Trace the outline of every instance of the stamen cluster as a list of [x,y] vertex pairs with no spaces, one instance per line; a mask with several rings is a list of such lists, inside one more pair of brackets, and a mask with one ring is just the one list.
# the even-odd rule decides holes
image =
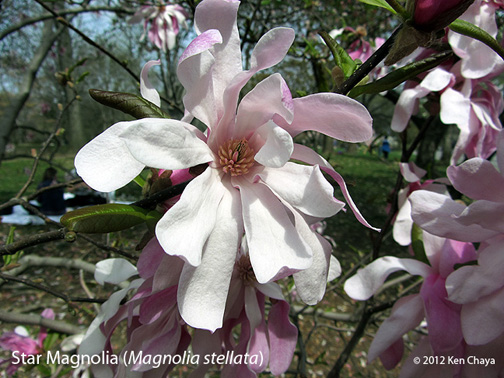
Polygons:
[[254,164],[254,150],[250,148],[246,139],[239,140],[229,140],[219,147],[218,153],[219,163],[224,173],[228,173],[232,176],[238,176],[246,174]]

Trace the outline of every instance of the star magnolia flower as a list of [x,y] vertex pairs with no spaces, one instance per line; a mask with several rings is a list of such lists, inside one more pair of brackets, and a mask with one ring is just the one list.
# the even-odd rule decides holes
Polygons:
[[504,224],[502,217],[504,210],[504,196],[501,189],[504,184],[504,131],[500,131],[497,142],[497,162],[499,170],[489,161],[479,158],[470,159],[459,166],[450,166],[447,170],[448,177],[455,188],[459,191],[475,201],[468,206],[454,201],[448,196],[430,192],[416,191],[410,196],[413,220],[423,229],[439,236],[447,237],[462,241],[479,242],[485,241],[504,233]]
[[[412,162],[409,163],[400,163],[400,171],[405,180],[409,182],[408,186],[400,190],[398,196],[398,204],[399,210],[395,219],[393,229],[393,236],[395,241],[401,245],[406,246],[411,244],[411,234],[413,225],[413,221],[411,217],[411,205],[408,200],[410,194],[417,190],[429,190],[438,193],[447,193],[446,185],[439,183],[434,183],[435,180],[426,180],[423,184],[419,181],[427,172]],[[445,180],[437,180],[436,181],[441,182]]]
[[188,16],[187,12],[178,4],[168,4],[160,6],[142,6],[127,23],[134,24],[144,21],[144,31],[141,40],[145,37],[149,23],[151,24],[148,33],[149,40],[160,49],[164,51],[173,49],[175,47],[176,37],[181,27],[187,28],[186,19]]
[[413,294],[401,298],[394,304],[390,317],[385,320],[380,327],[370,347],[368,354],[369,362],[379,356],[387,369],[393,368],[402,359],[403,347],[402,335],[415,328],[426,318],[428,326],[429,340],[432,348],[437,355],[449,352],[458,352],[463,340],[460,317],[460,305],[453,303],[446,299],[447,295],[445,285],[446,277],[455,270],[453,265],[475,260],[476,254],[474,247],[471,243],[465,243],[437,237],[424,232],[423,237],[425,252],[431,266],[413,259],[404,259],[388,256],[377,259],[367,266],[359,270],[357,274],[346,281],[344,288],[347,294],[355,300],[366,300],[376,293],[384,282],[388,275],[400,270],[404,270],[413,275],[419,275],[425,278],[419,294]]
[[[454,51],[462,60],[462,73],[465,78],[472,79],[476,79],[481,78],[490,74],[494,71],[502,70],[503,62],[496,52],[481,42],[469,37],[450,31],[449,30],[448,37],[450,45]],[[496,20],[496,9],[502,5],[498,2],[483,0],[476,0],[459,19],[461,19],[475,25],[489,33],[492,37],[496,38],[498,30]]]
[[[179,256],[188,262],[181,276],[191,277],[191,285],[182,289],[195,295],[194,308],[200,308],[198,288],[225,277],[222,287],[228,287],[241,237],[245,233],[250,250],[250,260],[258,282],[265,283],[313,267],[314,250],[320,250],[306,219],[330,217],[343,208],[343,203],[333,198],[331,186],[322,175],[319,165],[338,182],[347,201],[359,220],[369,226],[354,206],[343,180],[324,159],[310,149],[293,143],[293,137],[305,130],[315,130],[344,141],[357,142],[369,139],[372,135],[370,115],[361,104],[344,96],[324,93],[293,99],[282,76],[275,74],[262,81],[237,104],[240,91],[253,74],[282,60],[294,39],[294,30],[285,28],[273,29],[260,39],[251,56],[250,70],[243,71],[236,17],[238,2],[219,0],[204,0],[196,8],[195,23],[199,35],[186,49],[179,61],[178,76],[187,91],[184,100],[186,115],[182,121],[152,118],[115,124],[80,150],[75,159],[77,171],[91,187],[103,191],[111,191],[127,184],[147,166],[162,169],[182,169],[208,163],[205,171],[189,183],[178,202],[166,212],[156,226],[156,235],[166,253]],[[193,115],[209,127],[206,135],[187,122]],[[318,271],[328,271],[328,259],[316,259],[323,267],[314,267]],[[291,157],[313,165],[301,165],[288,162]]]

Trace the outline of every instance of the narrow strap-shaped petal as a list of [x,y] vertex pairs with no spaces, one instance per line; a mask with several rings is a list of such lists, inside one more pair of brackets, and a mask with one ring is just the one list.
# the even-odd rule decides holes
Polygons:
[[332,93],[320,93],[293,99],[294,109],[294,119],[290,125],[280,123],[293,137],[304,131],[311,130],[319,132],[338,140],[349,142],[362,142],[372,138],[372,119],[366,108],[358,102],[346,96]]
[[279,301],[271,306],[268,318],[268,329],[270,345],[270,361],[269,365],[272,374],[276,376],[284,373],[288,368],[290,366],[297,342],[298,330],[290,321],[289,316],[289,304],[284,301]]
[[344,180],[340,174],[336,172],[328,162],[314,151],[304,145],[294,144],[294,151],[291,157],[292,159],[296,159],[314,165],[319,165],[322,170],[330,175],[338,184],[347,203],[359,222],[365,226],[376,231],[380,230],[371,226],[364,218],[353,201],[347,188]]
[[368,362],[372,361],[383,353],[407,332],[419,325],[424,318],[423,303],[422,299],[419,295],[415,294],[399,299],[393,306],[391,314],[381,325],[375,336],[368,352]]
[[254,132],[258,128],[270,120],[277,114],[283,118],[290,124],[293,119],[293,108],[292,97],[287,85],[281,75],[276,73],[263,80],[244,96],[239,105],[236,120],[236,125],[234,135],[235,139],[249,138]]
[[344,203],[335,199],[333,195],[334,190],[331,184],[325,179],[317,165],[313,166],[307,166],[289,162],[280,168],[273,169],[267,168],[260,172],[258,175],[264,182],[275,194],[306,215],[323,218],[333,216],[344,207]]
[[385,256],[374,261],[365,267],[358,270],[357,274],[351,277],[345,282],[344,289],[347,294],[352,298],[356,300],[366,300],[376,293],[378,289],[382,286],[388,276],[397,271],[403,270],[413,275],[419,275],[425,277],[431,273],[431,268],[426,264],[416,260],[410,259],[403,259],[391,256]]
[[95,279],[100,285],[104,285],[105,282],[114,284],[118,284],[128,279],[133,276],[138,274],[137,268],[128,261],[124,259],[120,258],[113,258],[100,261],[96,265],[95,276],[94,274]]
[[148,78],[148,73],[151,67],[157,65],[161,65],[160,60],[153,60],[146,63],[142,69],[141,73],[140,84],[140,92],[143,98],[151,102],[160,108],[161,104],[160,97],[158,92],[153,86]]
[[165,252],[171,255],[179,256],[193,266],[198,266],[201,262],[203,248],[214,228],[217,220],[217,211],[221,200],[226,190],[219,177],[219,171],[208,167],[203,173],[188,184],[178,202],[169,210],[165,214],[157,224],[156,229],[156,235]]
[[196,267],[186,264],[183,269],[178,288],[178,299],[180,314],[187,324],[195,328],[207,329],[212,332],[218,328],[222,327],[224,311],[233,269],[235,265],[236,258],[243,231],[243,226],[240,214],[240,200],[238,191],[232,188],[223,192],[223,197],[217,209],[217,221],[204,247],[201,264]]
[[275,279],[275,277],[308,268],[312,262],[312,256],[309,247],[298,233],[289,217],[285,208],[275,195],[264,185],[260,183],[252,184],[244,180],[237,180],[236,186],[240,189],[241,194],[244,225],[249,249],[250,260],[256,277],[259,283],[265,283]]

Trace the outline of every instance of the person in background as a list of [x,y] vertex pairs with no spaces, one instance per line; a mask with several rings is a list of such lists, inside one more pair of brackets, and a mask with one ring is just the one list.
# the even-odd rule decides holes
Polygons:
[[[40,209],[43,214],[48,215],[63,215],[66,211],[66,206],[64,198],[64,188],[54,188],[43,192],[38,195],[37,200],[40,204]],[[58,183],[57,176],[57,169],[50,167],[45,170],[42,181],[37,187],[37,190],[53,185]]]
[[381,151],[385,159],[388,159],[388,156],[391,150],[390,144],[388,140],[388,136],[385,136],[381,146]]

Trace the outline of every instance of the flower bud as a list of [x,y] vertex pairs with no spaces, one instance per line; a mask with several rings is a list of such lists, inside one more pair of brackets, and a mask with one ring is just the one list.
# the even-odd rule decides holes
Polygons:
[[415,4],[413,20],[414,27],[422,31],[429,32],[441,30],[458,18],[475,0],[416,0]]

